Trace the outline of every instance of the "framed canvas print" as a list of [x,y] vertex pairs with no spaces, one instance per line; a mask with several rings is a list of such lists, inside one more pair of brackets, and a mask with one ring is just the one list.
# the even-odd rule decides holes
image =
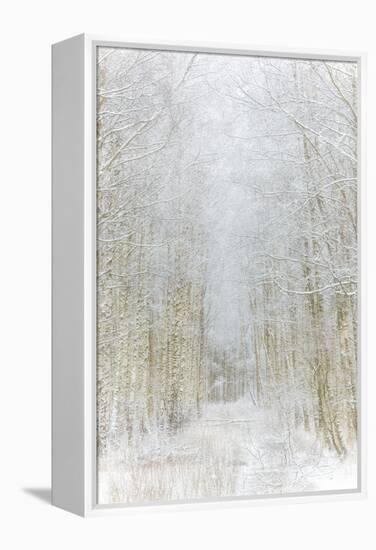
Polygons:
[[182,504],[274,498],[310,498],[361,495],[364,489],[363,407],[361,357],[361,189],[362,169],[361,124],[363,56],[323,52],[284,52],[208,46],[133,44],[100,40],[82,34],[53,46],[53,503],[83,516],[122,506]]

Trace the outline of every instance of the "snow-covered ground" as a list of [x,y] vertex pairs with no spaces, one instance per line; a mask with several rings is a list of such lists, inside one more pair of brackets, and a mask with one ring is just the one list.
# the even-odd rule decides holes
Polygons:
[[321,445],[303,430],[292,436],[283,421],[283,416],[275,412],[256,409],[247,399],[233,403],[209,404],[199,419],[183,426],[178,433],[173,435],[158,431],[143,437],[133,448],[129,446],[111,453],[109,458],[99,463],[98,480],[98,500],[100,504],[121,503],[146,503],[150,502],[280,494],[347,489],[355,489],[357,485],[356,451],[349,454],[345,460],[341,460],[335,455],[323,450]]

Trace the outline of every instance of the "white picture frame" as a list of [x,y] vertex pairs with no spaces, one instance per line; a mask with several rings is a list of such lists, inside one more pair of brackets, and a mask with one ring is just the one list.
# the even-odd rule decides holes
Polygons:
[[[366,422],[365,385],[365,297],[366,287],[364,263],[366,242],[364,233],[365,173],[365,79],[366,57],[364,53],[355,52],[279,50],[245,46],[216,44],[187,44],[130,43],[82,34],[52,46],[52,206],[53,210],[52,233],[53,240],[52,271],[53,275],[52,294],[53,302],[52,323],[52,501],[54,505],[82,516],[101,515],[131,507],[123,504],[109,505],[97,505],[96,469],[96,213],[96,48],[100,46],[190,52],[340,61],[352,61],[358,65],[359,84],[358,169],[359,199],[358,203],[359,237],[358,265],[360,289],[358,307],[359,334],[358,371],[359,432],[358,441],[358,486],[356,490],[249,497],[168,504],[172,508],[243,506],[267,504],[270,499],[279,503],[357,498],[364,498],[366,491],[366,452],[365,429]],[[157,509],[163,502],[151,505]]]

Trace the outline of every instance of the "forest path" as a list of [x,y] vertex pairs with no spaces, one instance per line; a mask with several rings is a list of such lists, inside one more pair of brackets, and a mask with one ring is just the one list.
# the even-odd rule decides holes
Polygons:
[[101,471],[101,502],[133,502],[143,494],[143,502],[154,501],[221,498],[227,497],[297,493],[321,490],[334,490],[345,487],[356,487],[356,469],[353,465],[354,457],[343,464],[332,454],[324,453],[320,445],[304,432],[298,432],[293,438],[284,425],[281,415],[257,408],[246,399],[237,402],[211,403],[206,406],[200,419],[185,425],[174,435],[161,432],[150,433],[135,449],[129,448],[112,454],[112,459]]

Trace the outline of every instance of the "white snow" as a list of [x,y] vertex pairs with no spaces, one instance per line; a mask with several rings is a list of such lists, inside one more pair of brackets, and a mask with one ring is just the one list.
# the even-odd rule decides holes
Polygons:
[[355,450],[342,461],[334,454],[330,454],[306,432],[302,431],[292,437],[277,412],[259,410],[246,399],[234,403],[219,403],[208,405],[200,418],[186,425],[175,435],[159,432],[150,433],[139,439],[131,446],[124,443],[124,448],[109,453],[109,458],[99,463],[99,502],[104,503],[133,503],[182,500],[281,494],[355,489],[357,485],[357,467]]

